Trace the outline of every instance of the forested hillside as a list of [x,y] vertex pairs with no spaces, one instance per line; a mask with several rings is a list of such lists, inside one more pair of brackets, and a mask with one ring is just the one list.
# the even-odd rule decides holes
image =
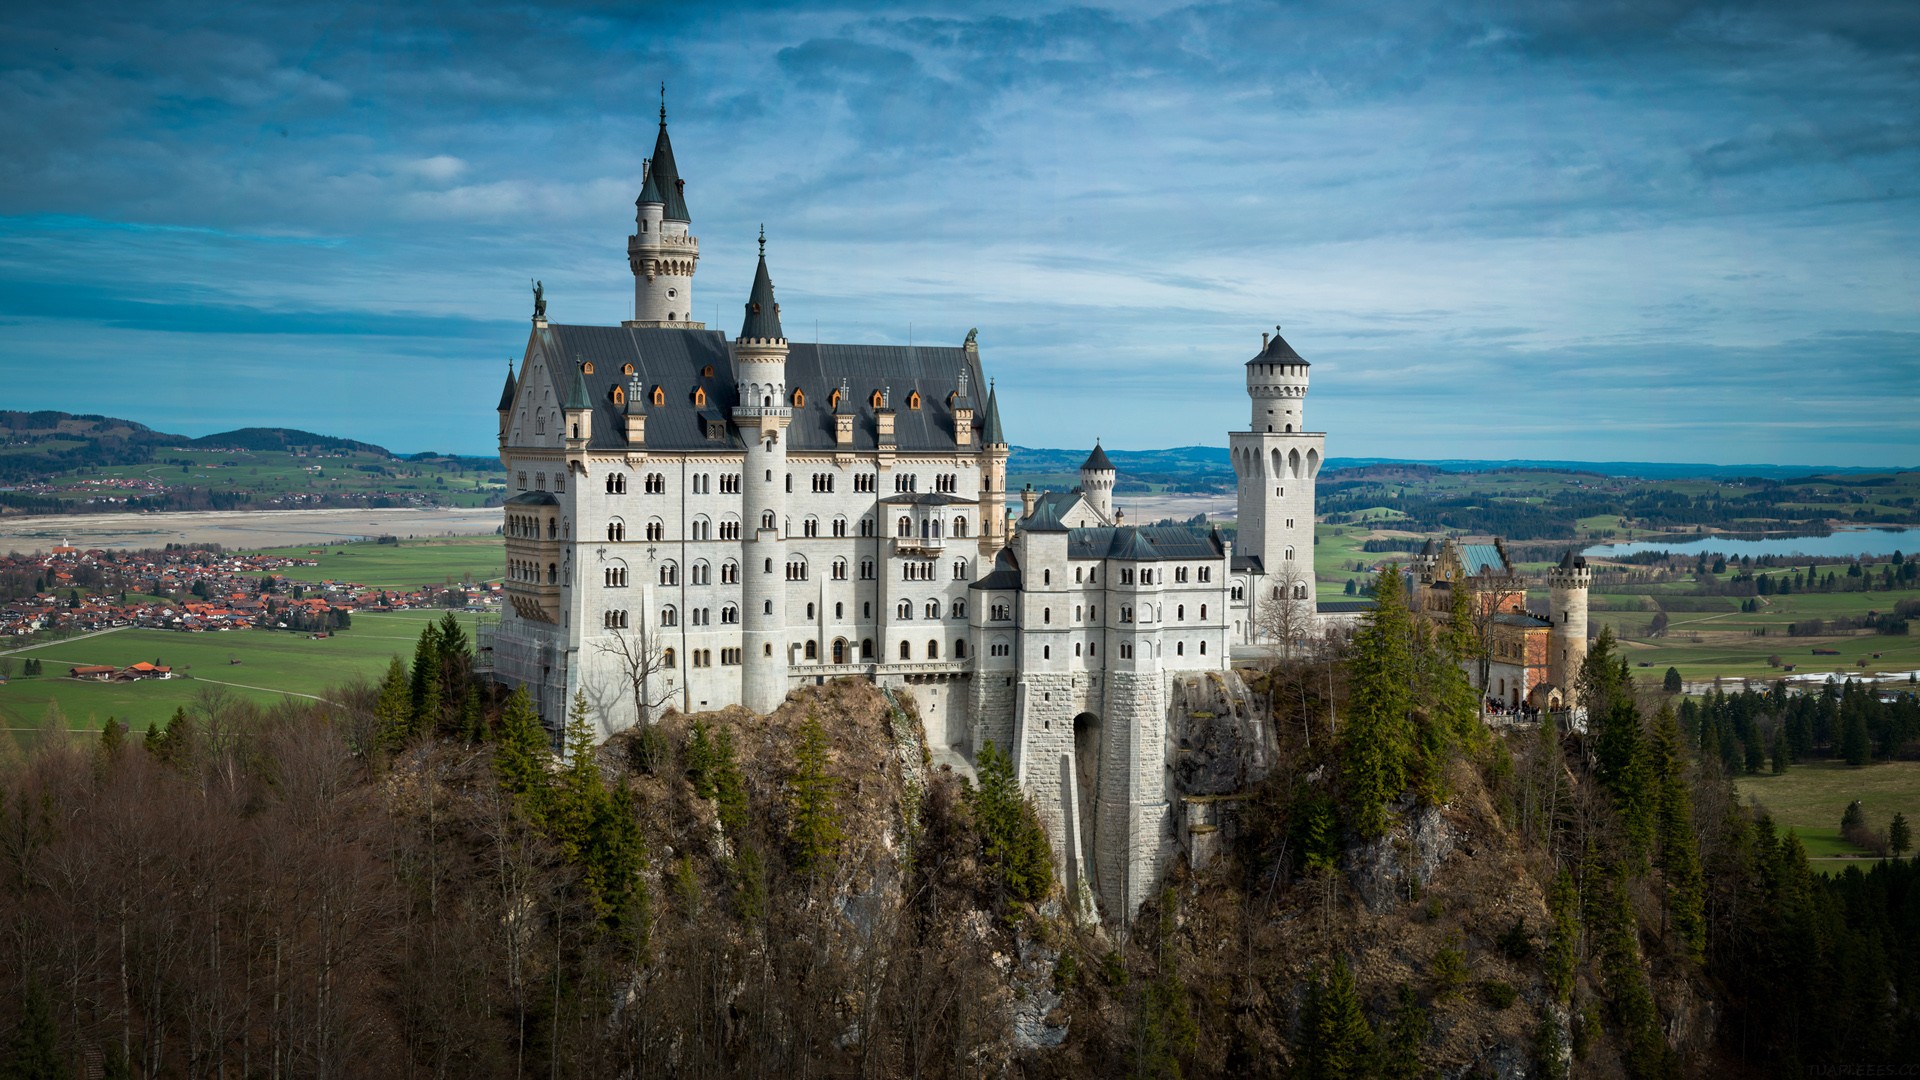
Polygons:
[[[382,679],[269,710],[211,693],[163,727],[72,741],[51,733],[0,765],[0,1052],[22,1076],[272,1076],[381,1075],[1544,1076],[1799,1075],[1825,1061],[1872,1067],[1920,1058],[1920,868],[1898,859],[1829,879],[1811,873],[1799,844],[1733,798],[1725,749],[1773,733],[1813,754],[1859,725],[1875,739],[1911,740],[1911,703],[1877,720],[1862,702],[1711,701],[1686,708],[1636,691],[1610,638],[1599,639],[1579,681],[1592,728],[1488,730],[1454,662],[1471,646],[1469,620],[1434,627],[1385,601],[1349,644],[1251,673],[1274,768],[1242,790],[1217,797],[1223,839],[1203,866],[1176,863],[1157,898],[1131,920],[1076,926],[1053,873],[1044,836],[1005,756],[983,750],[977,784],[930,765],[911,703],[850,679],[797,691],[775,714],[676,715],[592,749],[593,708],[578,698],[559,758],[523,697],[498,697],[471,678],[472,648],[455,620],[435,625]],[[1200,737],[1214,718],[1194,714],[1180,736],[1188,755],[1244,753]]]

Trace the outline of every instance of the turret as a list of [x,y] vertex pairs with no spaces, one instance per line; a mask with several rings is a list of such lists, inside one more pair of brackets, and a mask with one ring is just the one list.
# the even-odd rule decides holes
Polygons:
[[507,440],[511,415],[517,393],[517,382],[510,359],[503,391],[498,405],[499,421],[499,445],[503,453]]
[[854,427],[857,414],[850,388],[845,378],[837,394],[834,409],[835,439],[836,447],[841,450],[851,450],[853,443]]
[[573,381],[563,407],[566,427],[566,441],[569,449],[580,449],[588,445],[591,439],[592,404],[585,377],[587,369],[585,364],[577,361]]
[[1289,576],[1310,589],[1314,573],[1314,488],[1324,457],[1324,435],[1303,429],[1308,364],[1278,333],[1262,335],[1261,351],[1244,365],[1251,406],[1250,430],[1229,433],[1230,450],[1238,481],[1238,535],[1235,548],[1243,562],[1256,563],[1271,585],[1260,592],[1267,594]]
[[973,443],[973,423],[974,411],[972,401],[968,393],[968,383],[969,377],[967,369],[963,366],[958,374],[956,388],[952,401],[955,447],[970,447]]
[[1097,439],[1095,448],[1081,466],[1079,472],[1083,497],[1104,522],[1111,524],[1114,520],[1112,497],[1116,479],[1116,471]]
[[997,388],[991,383],[983,417],[981,436],[981,500],[983,525],[981,546],[983,553],[997,551],[1008,542],[1006,512],[1006,475],[1010,449],[1003,430],[997,402]]
[[1569,549],[1548,575],[1551,630],[1549,646],[1549,680],[1565,692],[1569,707],[1574,704],[1574,686],[1587,655],[1588,595],[1592,580],[1592,574],[1584,559]]
[[1304,431],[1304,401],[1308,388],[1308,364],[1279,334],[1278,325],[1272,335],[1262,333],[1262,351],[1246,364],[1246,380],[1252,407],[1251,430],[1257,432],[1286,433]]
[[781,703],[787,691],[785,580],[788,573],[783,535],[787,470],[786,435],[793,413],[786,396],[785,367],[788,352],[765,256],[765,237],[762,229],[759,259],[740,334],[732,343],[739,404],[733,410],[733,420],[747,448],[743,465],[742,514],[746,527],[743,543],[743,705],[756,712],[769,713]]
[[704,323],[693,320],[692,282],[699,256],[698,240],[690,234],[690,220],[684,198],[684,180],[679,176],[667,130],[663,88],[658,131],[653,156],[645,163],[641,191],[636,201],[636,224],[627,246],[631,271],[635,278],[634,318],[624,325],[704,329]]

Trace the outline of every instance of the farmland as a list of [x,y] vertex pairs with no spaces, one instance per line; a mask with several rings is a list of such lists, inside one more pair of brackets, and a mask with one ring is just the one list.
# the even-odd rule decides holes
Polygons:
[[336,581],[377,588],[406,588],[471,581],[484,582],[502,578],[504,553],[498,538],[482,537],[403,542],[398,544],[363,543],[336,543],[316,546],[306,545],[264,549],[257,553],[318,561],[318,567],[301,567],[286,571],[290,579],[309,582]]
[[[444,611],[419,610],[388,613],[357,612],[351,628],[320,640],[301,634],[253,630],[201,634],[135,629],[114,631],[51,644],[13,654],[13,659],[41,659],[46,674],[0,684],[0,726],[19,732],[38,730],[53,702],[73,729],[96,730],[110,715],[142,730],[150,722],[164,722],[176,707],[190,703],[209,686],[268,704],[287,694],[315,697],[356,676],[376,677],[393,655],[409,656],[424,623],[444,617]],[[78,664],[128,665],[143,660],[174,668],[175,679],[96,683],[64,678],[67,667]],[[473,616],[463,612],[458,615],[471,631]]]

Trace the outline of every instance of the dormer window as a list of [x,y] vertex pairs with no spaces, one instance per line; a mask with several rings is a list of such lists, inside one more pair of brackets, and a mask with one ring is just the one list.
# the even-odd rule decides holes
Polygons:
[[805,406],[806,398],[803,390],[796,388],[792,394],[792,406],[795,408],[800,408]]
[[624,406],[626,399],[625,391],[617,384],[611,389],[611,397],[612,403],[616,406]]
[[703,367],[702,374],[702,378],[713,378],[715,374],[715,369],[713,365],[709,364]]
[[664,406],[666,403],[666,397],[663,386],[656,386],[652,393],[652,404],[656,406]]
[[622,370],[622,374],[628,376],[633,376],[636,372],[635,365],[629,362],[623,365]]
[[877,410],[882,407],[883,397],[881,391],[876,390],[871,394],[870,401],[871,407]]
[[705,407],[707,403],[707,395],[704,388],[696,388],[693,398],[693,402],[696,407]]
[[908,409],[915,411],[920,410],[922,401],[921,396],[917,390],[911,393],[908,400]]
[[595,369],[592,361],[586,361],[581,364],[581,369],[584,374],[590,375],[594,374]]
[[831,408],[837,410],[842,398],[840,390],[836,389],[830,392],[829,403]]

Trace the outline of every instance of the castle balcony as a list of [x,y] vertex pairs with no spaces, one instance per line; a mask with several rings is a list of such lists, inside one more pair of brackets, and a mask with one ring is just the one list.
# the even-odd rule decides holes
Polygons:
[[747,406],[735,406],[730,412],[735,421],[756,420],[764,418],[783,419],[791,420],[793,410],[789,406]]
[[895,556],[908,555],[940,555],[945,551],[947,542],[946,538],[937,536],[926,537],[894,537],[892,543],[892,551]]
[[833,678],[847,676],[874,678],[880,675],[903,676],[915,681],[929,681],[971,677],[972,659],[955,660],[924,660],[893,662],[864,661],[846,664],[814,663],[789,664],[789,676],[793,678]]

